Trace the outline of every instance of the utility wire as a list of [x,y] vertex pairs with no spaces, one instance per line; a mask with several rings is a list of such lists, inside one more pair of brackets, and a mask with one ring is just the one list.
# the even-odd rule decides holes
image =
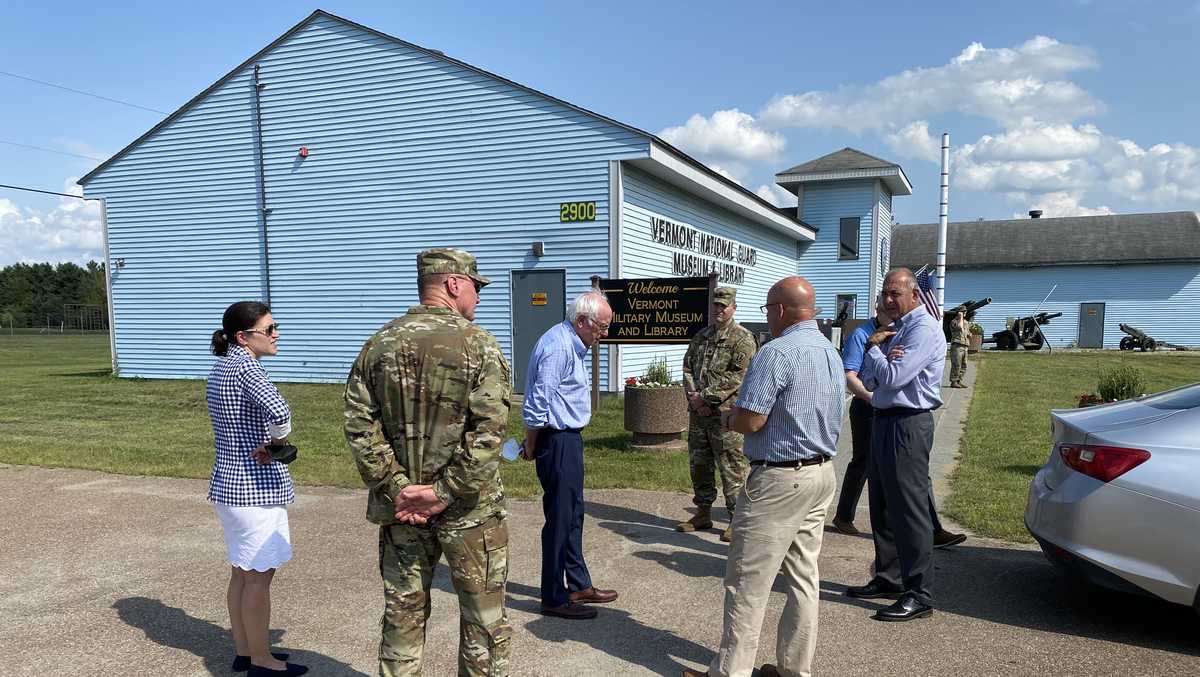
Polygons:
[[98,198],[90,198],[82,196],[38,189],[24,187],[12,185],[0,184],[0,188],[4,188],[23,191],[73,198],[84,200],[95,200]]
[[4,71],[0,71],[0,75],[7,76],[78,94],[95,98],[126,106],[160,114],[167,115],[167,113],[163,111],[104,96],[56,84]]
[[32,145],[8,141],[4,140],[0,140],[0,144],[3,144],[36,150],[87,159],[99,161],[103,161],[104,158],[74,153],[48,148]]

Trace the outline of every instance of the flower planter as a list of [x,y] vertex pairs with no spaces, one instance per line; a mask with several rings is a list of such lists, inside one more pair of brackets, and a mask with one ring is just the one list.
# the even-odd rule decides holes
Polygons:
[[980,352],[982,345],[983,336],[979,334],[968,334],[968,353],[972,354]]
[[686,444],[682,439],[682,434],[688,428],[688,407],[682,386],[664,387],[627,387],[624,392],[624,428],[633,433],[631,449],[635,451],[674,451],[686,449]]

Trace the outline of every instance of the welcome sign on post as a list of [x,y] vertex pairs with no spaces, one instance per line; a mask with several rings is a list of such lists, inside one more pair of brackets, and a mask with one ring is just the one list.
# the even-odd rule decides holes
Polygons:
[[714,277],[699,277],[620,279],[599,279],[599,287],[606,295],[613,312],[613,318],[607,337],[600,342],[611,344],[687,344],[691,337],[709,324],[709,301]]

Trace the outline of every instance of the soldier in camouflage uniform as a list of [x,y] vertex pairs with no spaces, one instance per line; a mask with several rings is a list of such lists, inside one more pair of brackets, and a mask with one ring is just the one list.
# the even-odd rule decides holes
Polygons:
[[[734,510],[736,498],[743,485],[748,462],[742,451],[743,435],[723,428],[722,417],[732,406],[756,347],[753,334],[732,319],[736,309],[736,288],[720,287],[714,291],[711,314],[715,321],[692,338],[683,361],[684,386],[689,405],[689,447],[690,471],[697,511],[692,518],[677,525],[676,530],[686,532],[712,528],[711,507],[717,496],[714,473],[719,468],[726,503],[731,516]],[[726,528],[721,537],[722,541],[730,541],[730,529]]]
[[968,330],[964,313],[958,312],[950,324],[950,352],[951,370],[949,388],[965,388],[962,379],[966,374],[968,345]]
[[507,429],[510,395],[510,371],[495,338],[473,322],[480,289],[490,281],[477,273],[475,257],[458,249],[430,249],[417,255],[421,304],[385,325],[365,343],[346,380],[344,430],[362,479],[370,491],[367,519],[380,525],[379,550],[385,597],[379,667],[380,676],[420,675],[426,621],[430,613],[430,588],[436,563],[444,553],[459,601],[461,617],[458,672],[459,676],[507,676],[511,631],[505,607],[508,537],[504,496],[499,471],[499,450]]

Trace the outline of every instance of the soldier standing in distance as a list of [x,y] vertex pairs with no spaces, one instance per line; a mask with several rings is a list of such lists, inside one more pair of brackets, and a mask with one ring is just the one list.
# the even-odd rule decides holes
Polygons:
[[949,388],[966,388],[962,381],[965,375],[967,365],[966,361],[968,348],[968,330],[964,312],[959,311],[950,324],[950,354],[951,370]]
[[[692,518],[677,525],[677,531],[686,532],[712,528],[711,507],[717,497],[714,473],[719,468],[726,505],[732,518],[736,499],[744,483],[748,461],[742,451],[743,435],[722,427],[722,413],[728,412],[740,387],[750,361],[757,349],[753,334],[733,319],[736,309],[736,288],[720,287],[714,291],[711,312],[713,323],[696,334],[691,340],[683,361],[684,384],[689,406],[689,431],[688,435],[690,471],[697,511]],[[729,542],[732,529],[726,527],[720,539]]]
[[508,537],[503,489],[498,469],[500,444],[506,432],[510,397],[510,370],[494,336],[473,323],[480,289],[491,281],[478,274],[474,255],[456,249],[430,249],[417,255],[420,303],[384,326],[367,341],[351,369],[346,384],[344,430],[362,479],[370,491],[367,518],[380,525],[379,550],[385,597],[379,664],[380,676],[420,675],[433,569],[445,553],[461,612],[458,672],[460,676],[507,676],[511,631],[505,607]]

